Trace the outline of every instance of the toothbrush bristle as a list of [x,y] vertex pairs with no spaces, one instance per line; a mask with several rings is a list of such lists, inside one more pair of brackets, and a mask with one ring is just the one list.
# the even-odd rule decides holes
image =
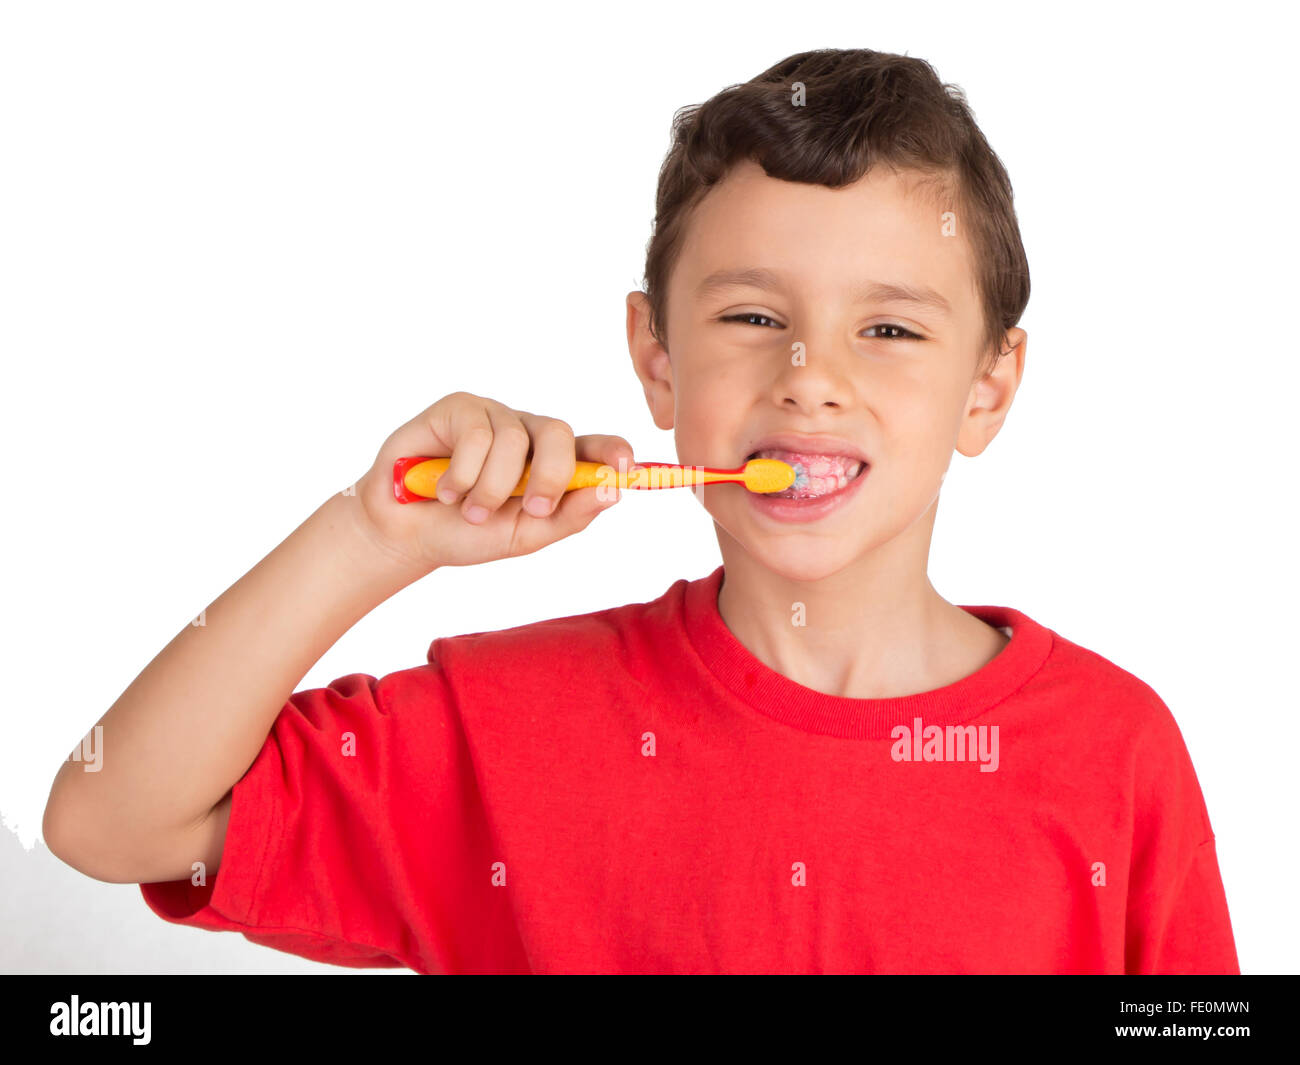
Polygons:
[[791,486],[791,490],[798,490],[807,486],[809,478],[807,472],[802,463],[797,462],[792,464],[795,474],[795,480]]

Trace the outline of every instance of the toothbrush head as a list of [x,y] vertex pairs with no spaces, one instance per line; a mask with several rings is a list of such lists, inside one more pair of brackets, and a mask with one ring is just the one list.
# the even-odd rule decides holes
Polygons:
[[743,484],[750,492],[769,493],[779,492],[791,487],[800,488],[808,484],[808,474],[801,463],[788,464],[780,460],[759,458],[749,460],[743,468],[744,478]]

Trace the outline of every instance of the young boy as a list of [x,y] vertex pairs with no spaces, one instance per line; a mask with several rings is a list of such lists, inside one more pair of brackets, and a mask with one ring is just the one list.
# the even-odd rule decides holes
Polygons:
[[[679,115],[660,181],[644,291],[627,296],[631,359],[657,427],[674,430],[680,463],[734,469],[757,453],[802,464],[810,484],[771,497],[728,483],[697,490],[717,529],[723,563],[706,578],[677,581],[655,601],[433,641],[426,664],[382,677],[353,673],[320,690],[292,690],[336,639],[377,604],[433,570],[528,553],[582,529],[619,494],[591,488],[564,493],[577,458],[625,467],[633,451],[620,436],[574,436],[567,424],[462,392],[446,397],[390,436],[354,492],[336,494],[164,649],[101,720],[109,756],[94,775],[61,769],[46,809],[45,839],[60,858],[98,880],[136,883],[159,916],[341,966],[405,966],[423,973],[871,972],[876,973],[1237,973],[1239,969],[1210,821],[1187,750],[1169,709],[1144,682],[1010,607],[951,605],[927,581],[927,560],[940,486],[953,452],[980,455],[1005,421],[1024,367],[1029,276],[1006,173],[961,99],[920,59],[860,50],[803,52]],[[407,455],[451,455],[435,504],[394,500],[393,460]],[[524,498],[508,496],[532,461]]]

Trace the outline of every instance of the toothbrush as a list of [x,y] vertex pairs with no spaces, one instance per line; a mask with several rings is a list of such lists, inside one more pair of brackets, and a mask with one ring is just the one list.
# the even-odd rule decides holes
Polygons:
[[[742,483],[750,492],[771,493],[805,485],[809,477],[801,464],[791,465],[779,460],[758,458],[750,460],[737,469],[722,469],[661,463],[634,464],[622,474],[609,465],[588,461],[576,461],[575,472],[565,491],[589,487],[614,486],[631,489],[656,489],[729,482]],[[413,456],[396,459],[394,466],[394,492],[398,502],[405,503],[435,498],[438,479],[450,465],[450,459]],[[527,462],[522,477],[511,493],[511,497],[522,497],[531,471],[531,462]]]

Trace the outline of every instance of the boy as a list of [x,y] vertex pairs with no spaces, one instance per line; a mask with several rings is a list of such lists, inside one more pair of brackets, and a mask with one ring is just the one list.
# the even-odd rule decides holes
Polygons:
[[[44,837],[59,857],[99,880],[136,883],[159,916],[335,964],[450,972],[1238,973],[1210,818],[1172,714],[1145,683],[1009,607],[955,607],[925,577],[940,485],[953,451],[979,455],[1003,424],[1023,372],[1028,273],[1006,173],[965,106],[920,59],[860,50],[804,52],[678,116],[660,181],[644,291],[628,294],[628,345],[656,426],[675,430],[680,463],[735,468],[757,453],[802,463],[812,481],[774,498],[725,483],[697,492],[717,527],[723,562],[708,578],[676,581],[659,599],[510,629],[434,639],[425,664],[381,678],[352,673],[323,689],[292,692],[311,665],[367,611],[432,570],[527,553],[583,528],[619,494],[565,489],[577,458],[625,466],[633,452],[620,436],[578,436],[564,423],[461,392],[444,398],[390,436],[354,493],[335,495],[155,658],[101,721],[113,754],[94,775],[61,769],[47,807]],[[391,467],[401,455],[451,455],[436,503],[396,504]],[[507,498],[531,459],[526,496]]]

